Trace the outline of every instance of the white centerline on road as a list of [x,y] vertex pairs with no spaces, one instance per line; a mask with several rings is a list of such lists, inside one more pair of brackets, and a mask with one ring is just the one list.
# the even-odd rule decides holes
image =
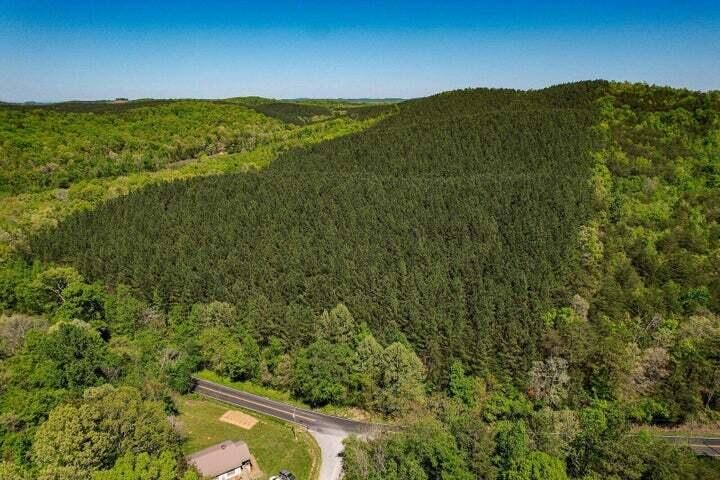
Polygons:
[[204,385],[198,385],[195,390],[206,390],[232,398],[239,401],[248,403],[279,412],[280,412],[286,415],[292,415],[297,418],[312,422],[316,419],[309,417],[289,411],[281,409],[262,403],[253,401],[246,398],[229,393],[225,391],[213,389]]

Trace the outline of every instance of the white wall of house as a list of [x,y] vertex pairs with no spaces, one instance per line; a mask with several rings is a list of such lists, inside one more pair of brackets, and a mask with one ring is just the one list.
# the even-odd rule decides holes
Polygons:
[[215,480],[228,480],[233,478],[236,476],[241,474],[243,470],[244,469],[240,466],[233,470],[225,473],[219,476],[215,477]]

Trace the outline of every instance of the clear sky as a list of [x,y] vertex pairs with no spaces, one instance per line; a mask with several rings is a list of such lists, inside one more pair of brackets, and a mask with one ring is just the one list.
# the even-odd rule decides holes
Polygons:
[[417,97],[449,89],[479,86],[534,88],[568,81],[599,78],[638,81],[700,89],[720,89],[720,1],[656,0],[545,2],[531,0],[474,2],[417,0],[389,2],[342,0],[331,2],[261,0],[256,2],[216,0],[190,1],[85,0],[0,0],[0,101],[83,99],[123,97],[220,97],[258,95],[281,98],[306,97]]

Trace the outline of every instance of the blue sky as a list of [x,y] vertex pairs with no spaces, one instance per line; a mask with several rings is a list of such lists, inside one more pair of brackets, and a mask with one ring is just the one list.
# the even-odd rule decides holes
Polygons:
[[599,78],[650,82],[703,90],[720,88],[720,1],[602,1],[554,2],[522,1],[464,2],[423,0],[388,2],[344,0],[333,2],[270,1],[254,2],[215,0],[193,1],[64,1],[0,0],[0,100],[13,101],[109,98],[116,97],[219,97],[258,95],[282,98],[305,97],[416,97],[450,89],[477,86],[535,88],[568,81]]

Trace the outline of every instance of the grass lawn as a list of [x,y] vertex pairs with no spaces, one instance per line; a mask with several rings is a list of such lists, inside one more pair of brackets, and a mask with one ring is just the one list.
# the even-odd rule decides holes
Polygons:
[[246,411],[260,421],[249,431],[221,421],[218,419],[229,409],[243,410],[237,407],[193,395],[188,395],[177,399],[183,431],[187,439],[184,447],[185,453],[191,453],[221,442],[225,440],[241,440],[247,443],[260,468],[266,474],[265,478],[276,474],[282,469],[287,469],[294,473],[299,480],[316,480],[320,464],[320,449],[307,432],[298,431],[296,439],[289,425],[274,419]]

